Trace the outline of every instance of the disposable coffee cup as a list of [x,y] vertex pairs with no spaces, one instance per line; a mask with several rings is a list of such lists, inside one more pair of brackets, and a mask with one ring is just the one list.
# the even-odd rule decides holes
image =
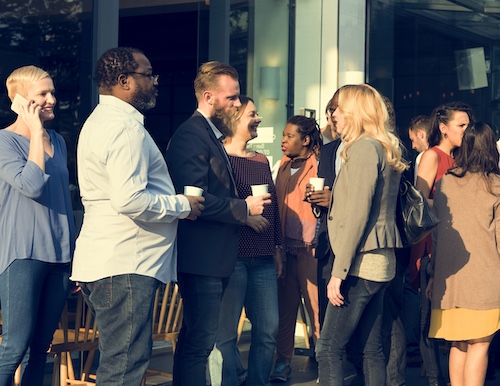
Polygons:
[[251,188],[252,192],[252,196],[258,196],[263,195],[268,193],[268,184],[263,184],[261,185],[252,185]]
[[323,178],[310,178],[310,183],[314,188],[315,191],[318,191],[323,190],[324,186],[324,183],[325,179]]
[[202,196],[203,192],[203,189],[195,186],[185,186],[184,189],[184,195],[197,196]]

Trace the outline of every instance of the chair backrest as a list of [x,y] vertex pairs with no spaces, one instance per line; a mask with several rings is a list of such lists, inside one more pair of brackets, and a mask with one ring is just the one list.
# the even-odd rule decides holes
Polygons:
[[171,341],[172,343],[173,350],[175,350],[177,339],[181,328],[183,313],[182,300],[178,286],[176,283],[170,283],[166,284],[161,284],[157,289],[154,303],[153,316],[153,341]]
[[73,313],[68,308],[69,299],[65,305],[60,319],[59,328],[55,331],[50,353],[77,351],[89,351],[98,347],[98,335],[97,324],[91,309],[86,305],[81,292],[76,293],[76,307]]
[[[54,362],[53,385],[67,386],[68,384],[75,385],[88,385],[95,384],[95,382],[87,382],[90,378],[95,379],[95,375],[90,374],[95,354],[98,349],[98,331],[96,321],[91,309],[85,302],[81,291],[75,295],[71,296],[66,303],[63,310],[58,328],[54,334],[52,344],[47,354],[54,357]],[[87,352],[86,357],[81,364],[80,380],[75,380],[75,376],[71,356],[71,352]],[[68,307],[68,303],[73,306],[76,298],[76,308]]]

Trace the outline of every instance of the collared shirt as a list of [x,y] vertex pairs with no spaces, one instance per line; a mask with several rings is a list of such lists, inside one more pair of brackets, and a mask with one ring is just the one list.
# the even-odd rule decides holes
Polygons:
[[337,149],[335,157],[335,174],[337,177],[339,173],[343,163],[344,163],[344,161],[340,155],[345,146],[345,143],[341,141]]
[[220,140],[223,135],[220,131],[214,124],[210,119],[202,110],[198,109],[197,110],[207,121],[217,139]]
[[178,219],[187,217],[190,212],[190,204],[186,197],[176,194],[163,156],[144,126],[144,116],[129,104],[113,96],[100,95],[100,102],[85,123],[80,134],[77,153],[79,186],[85,211],[83,226],[77,241],[73,267],[72,281],[90,282],[119,274],[138,274],[153,277],[163,282],[176,280],[176,240]]

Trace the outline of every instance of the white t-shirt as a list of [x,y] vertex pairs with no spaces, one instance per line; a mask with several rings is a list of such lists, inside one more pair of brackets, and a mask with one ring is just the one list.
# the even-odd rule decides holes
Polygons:
[[[499,139],[496,143],[497,147],[497,149],[499,152],[500,154],[500,141]],[[499,164],[500,166],[500,161]]]
[[423,152],[420,152],[417,156],[415,161],[414,174],[414,185],[416,186],[418,171],[419,164],[423,154]]

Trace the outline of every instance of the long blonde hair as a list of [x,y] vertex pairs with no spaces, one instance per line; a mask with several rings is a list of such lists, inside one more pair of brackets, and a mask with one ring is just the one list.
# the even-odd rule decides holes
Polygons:
[[339,89],[338,108],[345,121],[345,127],[341,135],[345,146],[340,156],[347,161],[347,149],[357,140],[365,136],[369,136],[380,142],[384,149],[389,164],[396,171],[401,172],[407,169],[407,165],[403,162],[399,139],[393,132],[394,128],[390,126],[388,112],[385,104],[381,96],[376,89],[367,84],[362,84],[358,85],[345,85]]
[[6,81],[6,85],[9,98],[13,100],[16,94],[20,94],[21,96],[26,97],[28,89],[30,88],[33,83],[45,78],[50,77],[49,73],[42,69],[33,65],[29,65],[18,68],[11,73],[8,77]]

